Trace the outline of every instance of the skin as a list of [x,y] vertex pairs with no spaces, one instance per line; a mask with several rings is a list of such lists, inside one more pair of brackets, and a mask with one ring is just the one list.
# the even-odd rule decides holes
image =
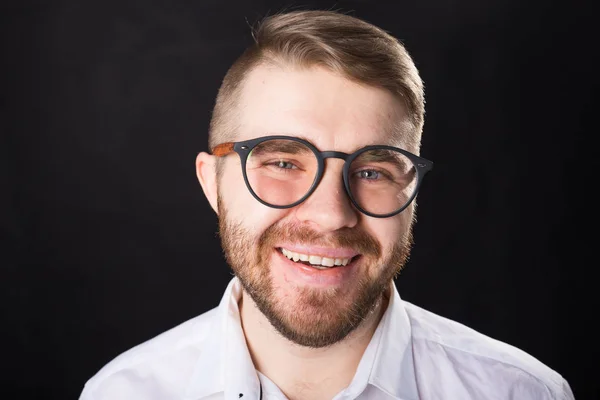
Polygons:
[[[350,384],[362,356],[385,310],[393,276],[403,267],[409,252],[414,208],[413,204],[396,216],[388,218],[374,218],[363,215],[353,207],[345,192],[341,176],[343,160],[326,159],[325,173],[315,192],[300,205],[287,209],[272,209],[255,200],[245,186],[237,154],[226,156],[221,177],[216,174],[216,157],[201,152],[195,161],[198,179],[211,206],[219,216],[221,236],[229,264],[245,286],[239,305],[243,331],[256,369],[270,378],[291,399],[330,399]],[[262,65],[252,70],[244,83],[239,104],[239,127],[237,141],[278,134],[305,138],[321,150],[332,150],[350,153],[367,145],[384,144],[402,147],[418,155],[418,149],[403,142],[397,128],[405,125],[406,118],[404,105],[387,91],[355,83],[320,67],[298,69],[287,66]],[[308,253],[344,251],[360,254],[346,275],[323,280],[297,271],[296,267],[280,255],[278,247],[304,246]],[[342,329],[350,315],[361,314],[353,324]]]

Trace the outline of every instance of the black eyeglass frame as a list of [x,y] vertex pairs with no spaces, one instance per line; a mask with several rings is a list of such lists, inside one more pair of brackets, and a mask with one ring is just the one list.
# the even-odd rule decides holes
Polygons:
[[[387,218],[398,214],[408,207],[417,196],[425,174],[433,168],[433,162],[400,148],[384,145],[374,145],[363,147],[350,154],[337,151],[321,151],[309,142],[301,138],[281,135],[262,137],[243,141],[222,143],[214,147],[212,154],[218,157],[223,157],[233,152],[239,154],[244,180],[247,188],[256,200],[266,206],[277,209],[285,209],[294,207],[302,203],[315,191],[323,176],[325,169],[325,158],[337,158],[345,161],[342,175],[346,193],[354,206],[365,215],[376,218]],[[308,147],[314,154],[317,160],[318,169],[314,180],[306,194],[300,199],[289,205],[281,206],[271,204],[261,199],[254,191],[249,182],[246,171],[246,163],[249,154],[256,146],[268,140],[290,140],[298,142]],[[412,161],[416,171],[416,186],[413,194],[400,209],[386,214],[374,214],[363,209],[353,197],[349,181],[349,171],[351,163],[361,154],[366,151],[380,149],[398,151]]]

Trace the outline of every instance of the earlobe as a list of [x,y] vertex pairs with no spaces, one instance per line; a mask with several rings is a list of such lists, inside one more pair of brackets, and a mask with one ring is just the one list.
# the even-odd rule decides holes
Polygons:
[[197,177],[205,195],[211,206],[217,214],[219,213],[217,203],[218,193],[216,171],[216,157],[205,152],[201,152],[197,156],[195,165]]

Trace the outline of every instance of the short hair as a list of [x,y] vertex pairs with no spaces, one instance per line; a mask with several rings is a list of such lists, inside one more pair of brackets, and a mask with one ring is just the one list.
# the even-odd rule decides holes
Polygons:
[[209,150],[221,143],[235,140],[238,122],[236,105],[239,98],[245,77],[256,67],[264,64],[287,65],[304,68],[316,66],[323,67],[354,82],[388,90],[405,104],[410,124],[409,143],[419,146],[424,120],[424,96],[423,83],[411,57],[401,42],[383,30],[361,19],[333,11],[308,10],[276,14],[263,19],[253,31],[254,42],[233,64],[226,73],[218,93],[209,128]]

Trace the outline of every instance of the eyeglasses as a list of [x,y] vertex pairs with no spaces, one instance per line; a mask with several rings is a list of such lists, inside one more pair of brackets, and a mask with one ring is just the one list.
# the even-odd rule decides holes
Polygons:
[[320,151],[313,145],[305,140],[296,137],[282,136],[268,136],[245,141],[221,143],[213,149],[212,154],[221,158],[234,152],[239,155],[244,179],[249,192],[261,203],[269,207],[281,209],[293,207],[301,203],[311,195],[319,184],[324,172],[325,158],[338,158],[345,161],[343,168],[343,180],[346,192],[352,203],[357,209],[368,216],[380,218],[390,217],[403,211],[416,196],[425,174],[432,169],[434,163],[397,147],[381,145],[367,146],[351,154],[335,151]]

